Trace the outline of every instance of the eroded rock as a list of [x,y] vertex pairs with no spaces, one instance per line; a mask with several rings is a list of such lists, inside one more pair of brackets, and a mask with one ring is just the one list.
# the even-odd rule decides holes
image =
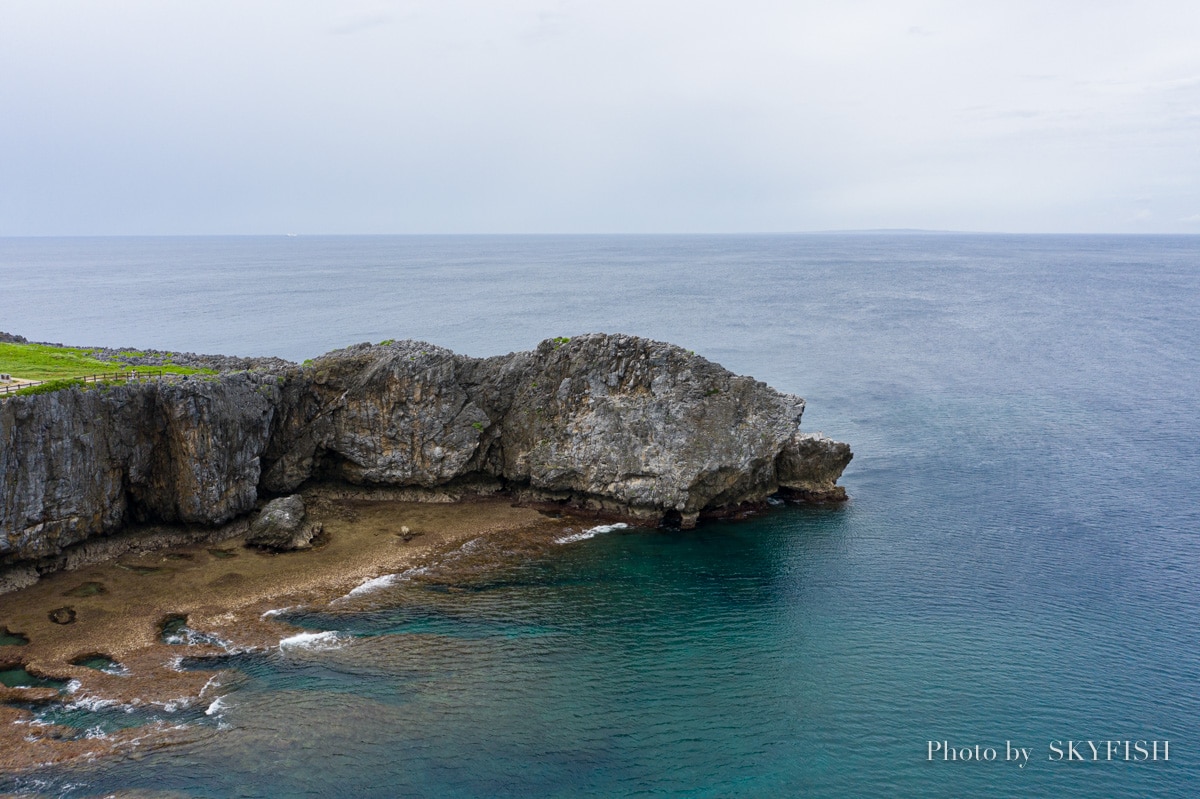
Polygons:
[[289,494],[315,478],[448,497],[507,490],[522,499],[567,505],[633,518],[691,526],[701,513],[756,502],[778,492],[800,499],[833,500],[846,498],[836,481],[852,456],[847,445],[799,431],[805,402],[669,344],[625,335],[595,334],[544,341],[536,350],[477,360],[419,341],[359,345],[324,355],[308,365],[94,388],[75,388],[0,401],[0,565],[48,559],[91,537],[111,534],[134,522],[217,526],[254,509],[260,493]]
[[278,551],[291,551],[311,548],[313,540],[322,530],[320,523],[314,523],[306,521],[306,512],[302,496],[292,495],[273,500],[266,505],[258,517],[251,525],[250,532],[246,539],[246,543],[251,546]]

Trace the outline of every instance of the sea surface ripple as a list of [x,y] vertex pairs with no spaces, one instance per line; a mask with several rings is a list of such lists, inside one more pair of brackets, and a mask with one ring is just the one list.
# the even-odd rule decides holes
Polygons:
[[[0,792],[80,797],[137,789],[197,797],[507,797],[1196,796],[1200,773],[1200,351],[1200,237],[833,235],[689,237],[349,237],[142,239],[0,239],[0,280],[6,288],[3,328],[31,339],[305,358],[358,341],[416,337],[479,356],[532,347],[542,338],[607,329],[669,340],[808,400],[804,426],[852,443],[856,455],[843,480],[852,498],[844,508],[773,508],[746,522],[713,522],[689,533],[627,528],[532,548],[494,546],[495,569],[468,575],[434,569],[325,607],[284,611],[308,636],[269,653],[228,657],[242,677],[222,688],[221,729],[202,740],[141,756],[0,779]],[[1053,740],[1170,739],[1168,763],[1052,762]],[[998,763],[929,761],[929,740],[1000,748]],[[1034,751],[1024,770],[1003,761],[1006,740]]]

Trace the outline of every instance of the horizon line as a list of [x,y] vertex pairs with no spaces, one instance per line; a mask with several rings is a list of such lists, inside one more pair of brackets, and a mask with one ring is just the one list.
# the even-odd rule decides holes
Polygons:
[[1200,231],[1178,232],[1086,232],[1072,231],[1038,232],[904,228],[845,228],[789,231],[649,232],[455,232],[410,232],[396,233],[360,232],[356,233],[292,232],[224,233],[90,233],[0,234],[0,239],[105,238],[248,238],[381,237],[639,237],[706,237],[840,235],[953,235],[976,236],[1198,236]]

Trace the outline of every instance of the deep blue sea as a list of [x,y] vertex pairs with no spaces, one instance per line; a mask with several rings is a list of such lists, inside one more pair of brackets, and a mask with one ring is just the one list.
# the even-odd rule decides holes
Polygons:
[[[191,797],[1200,797],[1200,237],[913,235],[394,237],[0,239],[0,329],[34,340],[304,359],[355,342],[416,337],[479,357],[534,347],[543,338],[595,331],[628,332],[670,341],[809,400],[803,426],[851,443],[856,456],[842,480],[853,499],[841,508],[778,508],[745,522],[707,524],[692,532],[618,530],[507,564],[491,578],[452,595],[415,586],[358,611],[323,610],[294,617],[308,628],[339,631],[343,646],[247,657],[224,702],[223,727],[197,743],[127,759],[0,780],[0,790],[84,798],[137,789]],[[1054,760],[1052,744],[1086,741],[1169,741],[1169,760],[1101,762]],[[998,752],[993,762],[929,760],[930,741]],[[1027,766],[1004,761],[1008,745],[1031,750]]]

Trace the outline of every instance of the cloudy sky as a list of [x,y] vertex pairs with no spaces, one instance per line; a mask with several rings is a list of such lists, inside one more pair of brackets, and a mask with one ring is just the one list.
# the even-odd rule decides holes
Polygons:
[[1027,232],[1200,232],[1200,2],[827,0],[427,0],[261,0],[0,2],[0,235],[255,233],[476,233],[717,232],[908,228]]

